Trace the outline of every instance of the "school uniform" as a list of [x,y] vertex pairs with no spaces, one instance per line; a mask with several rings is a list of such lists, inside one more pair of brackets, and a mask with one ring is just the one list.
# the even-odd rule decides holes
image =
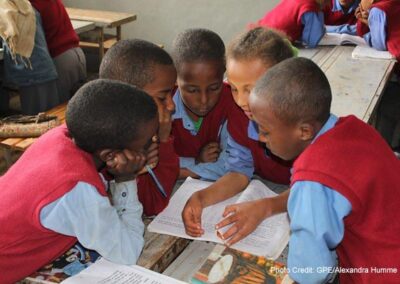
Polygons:
[[[8,209],[0,211],[0,237],[1,241],[0,262],[0,283],[11,283],[20,280],[55,259],[62,254],[79,240],[85,247],[96,250],[108,260],[126,264],[136,262],[144,243],[143,236],[144,226],[141,220],[142,209],[137,200],[134,182],[122,183],[122,187],[112,186],[120,196],[124,195],[120,203],[115,197],[117,204],[113,208],[108,198],[105,184],[98,173],[91,155],[77,147],[72,141],[65,126],[60,126],[50,131],[37,140],[0,179],[0,206]],[[47,150],[51,144],[51,151]]]
[[[161,185],[162,189],[160,189],[153,177],[148,173],[137,176],[138,197],[143,206],[144,214],[147,216],[157,215],[167,206],[177,179],[179,175],[179,159],[174,148],[174,138],[170,137],[168,141],[159,143],[159,160],[157,165],[153,170],[153,171]],[[163,189],[165,192],[166,196],[165,197],[161,191]]]
[[172,133],[175,139],[174,144],[175,150],[179,157],[180,168],[186,168],[200,176],[202,179],[211,180],[216,180],[226,173],[226,162],[227,154],[224,150],[221,152],[217,161],[213,163],[202,163],[196,164],[195,159],[198,155],[203,147],[211,142],[220,142],[222,149],[226,149],[227,133],[227,129],[226,125],[230,112],[237,107],[233,99],[229,85],[224,83],[218,102],[214,107],[203,119],[200,128],[196,131],[195,124],[188,115],[183,102],[179,89],[177,89],[173,97],[175,105],[175,113],[173,114]]
[[[312,143],[301,154],[294,163],[288,207],[288,211],[291,221],[291,236],[289,245],[288,266],[292,278],[299,283],[322,283],[330,278],[329,272],[317,269],[336,267],[336,251],[340,268],[345,269],[360,268],[369,269],[368,273],[339,273],[340,283],[400,283],[400,273],[378,273],[371,271],[371,268],[393,268],[400,269],[400,260],[396,257],[400,254],[399,240],[400,223],[392,221],[400,219],[400,197],[397,186],[400,182],[400,163],[385,142],[376,131],[353,116],[338,118],[332,114]],[[310,267],[314,273],[300,273],[301,268]]]
[[340,4],[339,0],[332,0],[329,4],[325,6],[323,10],[324,14],[324,20],[326,27],[326,31],[332,33],[345,33],[355,35],[356,33],[356,24],[357,20],[355,16],[355,11],[359,5],[359,1],[355,1],[349,8],[347,11],[344,11],[342,6]]
[[322,11],[316,1],[310,0],[282,0],[279,4],[270,11],[261,19],[257,22],[256,26],[264,26],[276,29],[286,33],[286,34],[292,42],[301,41],[310,47],[315,47],[325,33],[324,20]]
[[231,113],[228,123],[228,131],[229,135],[228,139],[227,152],[229,153],[228,160],[228,171],[241,173],[247,176],[250,181],[254,173],[263,178],[276,183],[285,184],[289,184],[290,176],[290,167],[291,163],[282,160],[272,154],[265,146],[266,145],[258,140],[258,128],[255,122],[249,120],[245,115],[241,109],[237,108],[235,112]]
[[397,0],[382,0],[373,4],[369,12],[368,23],[369,28],[360,22],[358,22],[357,31],[358,35],[363,36],[367,43],[372,47],[378,50],[387,50],[396,57],[399,62],[400,58],[400,6]]
[[82,50],[79,46],[79,38],[74,29],[64,6],[61,0],[30,0],[33,7],[38,10],[41,15],[44,30],[49,51],[52,57],[59,76],[57,83],[58,95],[62,103],[70,99],[75,91],[85,82],[87,74],[86,71],[86,61],[85,56]]

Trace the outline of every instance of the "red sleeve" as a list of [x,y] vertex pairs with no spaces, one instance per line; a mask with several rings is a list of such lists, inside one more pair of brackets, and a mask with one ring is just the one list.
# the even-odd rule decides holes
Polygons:
[[143,206],[144,212],[145,215],[150,216],[158,214],[167,206],[174,186],[179,174],[179,159],[174,149],[173,137],[170,137],[168,141],[160,143],[159,150],[159,160],[158,164],[153,171],[162,185],[167,194],[166,198],[162,195],[152,177],[148,173],[141,175],[137,178],[138,190],[138,197]]
[[357,20],[356,27],[357,35],[361,37],[363,37],[363,35],[369,32],[369,27],[363,23],[359,20]]

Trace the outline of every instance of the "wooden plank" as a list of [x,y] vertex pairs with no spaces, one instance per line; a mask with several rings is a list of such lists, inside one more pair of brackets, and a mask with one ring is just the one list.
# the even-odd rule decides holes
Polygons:
[[95,29],[95,24],[94,22],[77,20],[71,20],[72,25],[76,33],[78,34],[82,33]]
[[173,278],[190,283],[190,279],[194,274],[201,266],[205,261],[215,246],[215,243],[200,241],[192,241],[188,246],[181,254],[181,255],[162,273]]
[[[175,237],[167,235],[163,235],[149,232],[146,230],[144,235],[145,243],[144,248],[141,255],[138,260],[137,264],[143,267],[159,272],[163,272],[168,266],[185,248],[190,242],[190,240]],[[151,221],[145,219],[145,224],[147,224]]]
[[[99,48],[99,43],[95,42],[80,41],[80,47],[91,48]],[[104,48],[106,50],[108,49],[117,42],[117,38],[112,38],[108,39],[103,42]]]
[[38,139],[39,138],[28,138],[24,139],[24,140],[20,142],[15,145],[14,144],[15,150],[24,151]]
[[333,97],[331,111],[338,116],[343,116],[353,114],[365,122],[369,122],[373,111],[379,101],[390,75],[393,70],[394,63],[389,60],[354,59],[350,56],[354,48],[353,46],[337,46],[330,54],[328,58],[324,60],[320,66],[325,73],[330,83]]
[[70,8],[66,8],[68,14],[71,20],[78,20],[89,21],[94,22],[96,26],[101,27],[106,27],[111,28],[119,26],[136,20],[137,17],[136,14],[107,11],[95,10],[86,9]]

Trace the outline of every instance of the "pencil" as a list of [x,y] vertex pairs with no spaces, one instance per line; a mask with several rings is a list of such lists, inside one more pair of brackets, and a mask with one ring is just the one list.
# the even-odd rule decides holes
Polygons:
[[145,166],[148,172],[151,176],[156,184],[159,191],[163,196],[165,198],[167,198],[167,195],[162,185],[155,174],[151,167],[148,165]]

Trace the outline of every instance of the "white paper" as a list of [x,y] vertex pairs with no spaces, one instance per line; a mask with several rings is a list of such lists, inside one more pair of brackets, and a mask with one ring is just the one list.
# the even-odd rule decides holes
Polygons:
[[352,54],[352,58],[357,59],[367,58],[370,59],[381,59],[394,60],[395,58],[390,52],[386,51],[380,51],[375,49],[368,46],[358,46],[353,50]]
[[103,258],[101,258],[93,264],[76,275],[66,279],[61,283],[68,284],[86,284],[90,283],[105,284],[156,284],[181,284],[186,283],[155,272],[136,265],[128,266],[116,264],[108,261]]
[[[194,238],[185,233],[183,221],[181,215],[183,209],[186,202],[193,193],[210,185],[212,183],[194,179],[188,178],[181,186],[172,197],[168,205],[148,226],[148,231],[191,239],[210,241],[218,243],[224,243],[216,234],[215,225],[223,219],[222,215],[226,206],[240,202],[275,196],[276,194],[261,182],[257,180],[253,180],[243,192],[229,199],[214,205],[204,208],[202,216],[202,226],[205,232],[202,237]],[[289,224],[286,212],[268,218],[261,223],[257,229],[244,239],[232,246],[233,248],[269,258],[276,259],[288,243],[289,235]]]
[[364,39],[361,37],[353,35],[346,34],[330,33],[326,33],[322,38],[318,44],[319,45],[342,45],[351,44],[361,46],[368,46]]

